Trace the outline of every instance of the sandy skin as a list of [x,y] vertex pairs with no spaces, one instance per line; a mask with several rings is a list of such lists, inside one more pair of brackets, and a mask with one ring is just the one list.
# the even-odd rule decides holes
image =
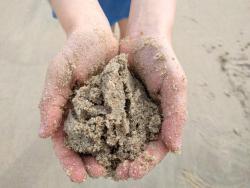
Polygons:
[[[62,116],[64,113],[63,108],[67,102],[72,91],[72,87],[77,83],[84,84],[95,71],[102,69],[106,62],[118,53],[118,43],[114,41],[111,31],[100,8],[96,2],[92,1],[78,1],[73,5],[67,1],[52,1],[52,5],[56,12],[63,27],[67,33],[68,39],[62,51],[53,60],[48,69],[45,87],[40,107],[41,111],[41,126],[39,135],[44,138],[51,136],[55,146],[56,153],[66,172],[70,171],[73,173],[68,173],[72,181],[80,182],[85,180],[87,175],[93,172],[103,172],[97,175],[102,177],[105,173],[97,163],[90,165],[83,157],[83,162],[75,166],[74,160],[82,160],[78,155],[61,144],[62,138],[58,139],[53,138],[63,136],[61,127],[63,122]],[[121,43],[120,48],[120,52],[129,53],[129,64],[140,77],[152,97],[157,96],[161,105],[161,109],[163,113],[163,121],[161,134],[160,138],[155,145],[152,155],[159,156],[159,160],[165,156],[168,150],[175,152],[179,150],[181,146],[181,142],[182,128],[186,118],[186,77],[175,55],[171,46],[171,33],[174,14],[174,0],[167,1],[163,0],[156,3],[151,0],[145,1],[133,1],[131,5],[131,11],[126,36],[130,39],[125,43]],[[116,172],[118,179],[124,179],[128,177],[136,179],[144,176],[149,171],[141,169],[136,173],[132,173],[134,167],[136,167],[139,159],[144,161],[144,157],[139,157],[132,163],[126,162],[127,165],[121,165]],[[136,53],[135,47],[145,42],[141,37],[153,38],[160,48],[156,48],[151,45],[147,45]],[[162,60],[162,54],[166,59],[161,63],[166,69],[162,72],[157,69],[158,60]],[[65,85],[61,80],[66,76],[68,81]],[[151,169],[158,163],[150,163],[150,168],[146,169]],[[64,155],[66,150],[71,154],[70,157]],[[67,72],[69,66],[73,71]]]

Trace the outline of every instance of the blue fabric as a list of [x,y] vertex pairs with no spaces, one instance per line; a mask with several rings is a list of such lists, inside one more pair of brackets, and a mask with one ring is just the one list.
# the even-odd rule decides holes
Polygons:
[[54,11],[52,11],[52,15],[54,18],[58,18],[57,17]]
[[[110,24],[111,25],[112,25],[121,20],[125,18],[128,18],[130,9],[130,6],[131,0],[98,0],[100,5],[102,8],[106,16],[107,17]],[[52,14],[55,19],[56,17],[56,15],[54,11],[53,10]]]
[[131,1],[129,0],[99,0],[99,4],[100,4],[105,14],[109,21],[110,25],[112,25],[121,20],[125,18],[128,18],[130,9],[130,5]]

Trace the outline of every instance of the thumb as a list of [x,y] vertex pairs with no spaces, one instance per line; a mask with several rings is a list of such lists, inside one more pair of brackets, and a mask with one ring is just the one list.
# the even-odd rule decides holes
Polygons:
[[45,84],[42,96],[39,107],[40,108],[41,122],[39,133],[39,137],[45,138],[51,136],[57,129],[59,127],[62,120],[62,116],[64,112],[63,109],[67,102],[68,98],[71,93],[71,86],[73,74],[73,67],[70,63],[62,54],[58,54],[49,65],[47,72]]
[[186,98],[187,92],[186,83],[186,79],[185,75],[181,73],[179,74],[176,73],[174,76],[169,75],[168,80],[164,80],[162,85],[161,92],[161,102],[163,113],[164,120],[162,126],[161,134],[163,141],[166,145],[169,150],[173,152],[177,152],[181,149],[182,135],[183,126],[185,123],[187,114],[186,109]]

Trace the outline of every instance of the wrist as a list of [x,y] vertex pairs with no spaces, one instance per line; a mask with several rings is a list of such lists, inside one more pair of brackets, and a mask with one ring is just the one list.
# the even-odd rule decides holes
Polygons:
[[66,0],[51,0],[51,5],[57,16],[61,24],[67,35],[69,35],[75,31],[75,30],[79,30],[88,31],[92,29],[97,27],[100,28],[109,28],[109,24],[97,0],[74,0],[70,1]]
[[111,29],[108,24],[102,23],[104,22],[94,23],[88,23],[81,21],[81,19],[79,19],[79,20],[74,22],[69,29],[65,29],[65,31],[67,35],[68,38],[70,36],[74,33],[82,33],[84,36],[85,32],[87,34],[92,34],[90,33],[97,35],[99,33],[101,33],[106,36],[113,36],[112,30]]
[[155,27],[144,27],[146,28],[140,27],[135,27],[128,29],[127,33],[127,37],[132,39],[145,38],[156,38],[154,39],[167,38],[170,42],[171,38],[171,31],[166,32],[166,30],[162,29],[156,30]]
[[141,27],[139,28],[134,28],[136,27],[132,28],[135,29],[127,32],[126,38],[131,41],[149,40],[153,40],[158,42],[159,43],[166,43],[171,45],[172,41],[172,38],[171,31],[167,32],[164,30],[154,31],[156,30],[149,28],[144,30],[143,31]]
[[130,13],[128,27],[127,31],[127,35],[131,37],[137,37],[141,35],[151,37],[153,38],[158,37],[156,38],[163,37],[167,37],[169,41],[171,38],[172,28],[174,20],[175,10],[175,0],[157,0],[157,2],[153,0],[132,0]]

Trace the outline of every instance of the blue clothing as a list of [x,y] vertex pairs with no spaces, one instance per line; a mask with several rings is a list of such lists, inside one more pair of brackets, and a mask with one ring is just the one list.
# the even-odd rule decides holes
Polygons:
[[[128,18],[130,9],[130,6],[131,0],[98,0],[100,5],[102,8],[110,24],[110,25],[114,25],[117,22],[125,18]],[[57,18],[56,17],[56,15],[54,11],[53,12],[53,17]]]
[[125,18],[128,18],[130,9],[130,5],[131,1],[129,0],[99,0],[99,4],[100,4],[105,14],[109,21],[110,25],[112,25],[121,20]]

